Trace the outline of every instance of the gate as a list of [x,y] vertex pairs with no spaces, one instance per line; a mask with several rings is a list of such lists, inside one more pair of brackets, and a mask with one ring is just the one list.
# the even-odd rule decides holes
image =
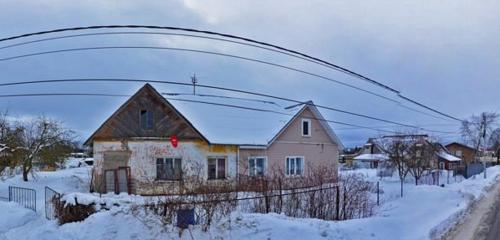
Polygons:
[[49,187],[45,187],[45,214],[47,219],[49,220],[53,220],[57,218],[56,210],[60,204],[60,200],[61,194]]
[[21,205],[26,208],[30,209],[36,212],[36,191],[33,189],[19,187],[9,186],[9,201],[11,202],[15,202]]

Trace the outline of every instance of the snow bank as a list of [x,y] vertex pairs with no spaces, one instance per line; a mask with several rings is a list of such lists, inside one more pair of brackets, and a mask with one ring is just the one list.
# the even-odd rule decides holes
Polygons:
[[87,193],[83,193],[77,192],[75,193],[64,194],[61,198],[61,201],[65,202],[66,205],[75,205],[79,204],[84,205],[88,205],[105,206],[109,208],[113,206],[117,206],[129,204],[136,204],[141,205],[145,203],[145,198],[140,196],[125,194],[127,193],[120,193],[119,195],[111,194],[107,194],[101,195],[94,193],[95,194]]
[[[231,218],[216,222],[208,233],[201,231],[201,226],[195,226],[192,231],[194,239],[330,239],[411,240],[430,239],[432,234],[438,234],[447,229],[467,208],[472,201],[481,198],[490,187],[499,181],[500,166],[488,168],[488,178],[484,180],[482,174],[458,183],[449,184],[444,187],[424,185],[405,184],[404,198],[399,197],[399,181],[397,176],[380,179],[373,168],[342,172],[340,174],[355,173],[363,174],[370,181],[379,181],[383,192],[381,196],[382,205],[377,209],[376,216],[368,218],[336,222],[313,219],[298,219],[276,214],[253,214],[234,212]],[[96,194],[82,193],[68,193],[63,197],[70,204],[102,204],[108,206],[120,205],[109,210],[95,213],[83,221],[58,226],[54,221],[46,221],[41,210],[38,214],[11,203],[0,202],[0,240],[21,239],[124,239],[192,239],[187,231],[179,238],[177,230],[171,226],[165,227],[158,216],[141,212],[145,208],[132,208],[132,204],[151,200],[151,199],[123,194],[118,195],[108,194],[100,196]],[[67,193],[71,188],[75,189],[75,182],[69,181],[65,177],[74,175],[76,170],[46,174],[47,179],[39,180],[44,183],[54,183],[56,188],[65,189]],[[40,184],[35,181],[30,184]]]
[[31,210],[26,209],[15,203],[11,202],[6,202],[0,201],[0,240],[1,238],[1,233],[5,232],[13,228],[21,226],[37,218],[37,216],[35,212]]

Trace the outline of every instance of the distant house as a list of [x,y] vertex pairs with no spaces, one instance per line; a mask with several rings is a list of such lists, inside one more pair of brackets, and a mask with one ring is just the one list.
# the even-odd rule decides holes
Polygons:
[[[150,85],[146,84],[129,99],[98,128],[84,144],[93,147],[94,164],[92,185],[94,190],[100,192],[126,192],[144,195],[164,194],[174,189],[180,181],[188,181],[192,178],[201,178],[208,183],[235,183],[240,175],[251,176],[265,176],[277,174],[295,178],[308,174],[320,167],[332,169],[332,178],[337,178],[337,167],[339,152],[342,146],[339,140],[314,106],[307,102],[275,136],[266,143],[247,143],[215,140],[207,137],[197,128],[211,124],[207,117],[197,118],[198,123],[196,128],[181,112]],[[215,132],[240,136],[250,135],[249,131],[239,132],[233,129],[246,129],[252,126],[238,125],[232,127],[233,122],[226,122],[221,126],[217,127]],[[263,127],[271,123],[262,122]],[[186,111],[192,114],[200,111]]]
[[380,164],[385,162],[389,160],[389,158],[388,154],[384,152],[380,146],[378,145],[374,139],[370,138],[357,155],[353,158],[357,167],[376,168],[378,168]]
[[354,166],[354,157],[356,157],[362,149],[362,148],[355,146],[357,147],[351,148],[344,148],[342,153],[339,158],[339,162],[343,164],[345,168],[353,168]]
[[462,163],[462,159],[458,157],[451,154],[447,148],[442,145],[438,143],[437,144],[436,155],[438,156],[439,168],[439,169],[452,170],[457,170],[461,164]]
[[445,145],[445,147],[449,152],[450,153],[455,156],[462,159],[464,164],[469,164],[475,162],[475,153],[476,153],[475,149],[471,147],[461,143],[455,142]]

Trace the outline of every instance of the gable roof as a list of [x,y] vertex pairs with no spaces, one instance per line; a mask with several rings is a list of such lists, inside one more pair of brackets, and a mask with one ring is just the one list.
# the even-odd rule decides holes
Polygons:
[[277,140],[300,115],[307,109],[309,109],[312,113],[314,117],[314,119],[318,120],[332,142],[338,146],[341,151],[344,147],[338,137],[330,126],[326,121],[312,101],[309,101],[303,104],[305,105],[295,114],[267,144],[268,146],[270,145]]
[[457,142],[453,142],[448,144],[444,147],[448,148],[448,146],[452,145],[456,145],[460,146],[464,148],[471,149],[469,150],[475,151],[475,149],[474,148],[462,143]]
[[112,120],[125,110],[128,106],[137,100],[141,94],[145,94],[146,93],[152,96],[161,104],[165,107],[172,109],[176,116],[178,117],[187,124],[189,128],[193,130],[199,137],[208,143],[210,143],[208,139],[199,131],[195,128],[193,124],[179,111],[153,87],[148,83],[147,83],[114,112],[84,143],[84,145],[91,145],[96,136],[103,131],[103,130],[107,125],[111,124]]
[[[260,112],[246,110],[235,112],[234,108],[223,107],[209,104],[201,105],[195,101],[190,103],[190,99],[181,99],[171,98],[167,99],[150,84],[146,84],[122,105],[85,141],[84,145],[90,145],[94,139],[99,139],[96,135],[115,117],[137,98],[140,93],[146,91],[161,103],[170,108],[191,127],[198,136],[210,144],[220,144],[256,147],[260,148],[269,146],[287,127],[307,109],[309,109],[315,119],[319,120],[326,134],[340,149],[343,149],[343,145],[328,123],[311,101],[304,104],[302,108],[292,115],[273,114],[268,112]],[[277,104],[271,105],[268,103],[253,103],[243,100],[230,100],[220,98],[221,104],[227,104],[227,101],[245,101],[245,105],[256,104],[251,107],[262,108],[264,104],[266,109],[272,107],[283,109]],[[198,98],[203,96],[193,95],[186,95],[192,98]]]

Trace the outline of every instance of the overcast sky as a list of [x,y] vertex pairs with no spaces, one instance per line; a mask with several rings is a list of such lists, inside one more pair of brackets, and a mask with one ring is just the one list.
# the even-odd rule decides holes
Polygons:
[[[190,0],[180,1],[68,1],[64,0],[20,1],[0,0],[0,38],[37,31],[76,26],[121,24],[139,24],[183,27],[214,31],[244,36],[298,50],[358,72],[397,89],[407,96],[454,116],[463,118],[482,111],[500,111],[500,59],[497,55],[500,51],[500,3],[496,1],[426,1],[213,1]],[[48,79],[93,77],[98,78],[143,78],[187,82],[192,74],[196,73],[200,83],[255,91],[302,100],[312,100],[316,103],[440,131],[458,131],[459,123],[450,119],[445,120],[408,110],[392,102],[327,81],[302,74],[251,62],[201,54],[160,50],[109,50],[54,54],[0,62],[0,82],[9,82]],[[273,62],[313,72],[399,100],[396,95],[359,80],[323,67],[248,47],[214,41],[171,36],[149,35],[115,35],[74,38],[40,43],[0,50],[0,58],[35,52],[67,48],[99,46],[154,46],[191,48],[245,56]],[[76,130],[81,139],[85,139],[127,99],[122,98],[74,97],[0,98],[0,108],[18,117],[34,116],[43,114],[60,119]],[[215,135],[225,136],[270,131],[261,125],[255,127],[250,123],[271,121],[270,114],[251,113],[240,110],[201,106],[197,104],[180,104],[179,108],[194,118],[193,122]],[[71,83],[67,84],[6,87],[0,88],[1,94],[16,93],[70,92],[133,94],[142,84]],[[336,124],[331,124],[346,146],[361,144],[370,136],[377,136],[384,133],[363,129],[354,129]],[[388,124],[321,109],[326,119],[392,130],[402,129]],[[190,88],[155,84],[160,92],[191,92]],[[288,112],[282,108],[291,103],[279,102],[280,107],[259,103],[259,107]],[[435,134],[445,142],[453,140],[457,135]],[[198,90],[202,93],[237,96],[233,93]],[[27,38],[22,40],[0,43],[0,47],[10,44],[39,38]],[[231,101],[235,104],[256,106],[255,102]],[[404,101],[406,106],[426,111]],[[279,116],[278,122],[284,123],[287,117]],[[223,101],[214,99],[195,98],[210,101]],[[228,123],[239,123],[229,128]],[[62,36],[67,33],[47,36]]]

